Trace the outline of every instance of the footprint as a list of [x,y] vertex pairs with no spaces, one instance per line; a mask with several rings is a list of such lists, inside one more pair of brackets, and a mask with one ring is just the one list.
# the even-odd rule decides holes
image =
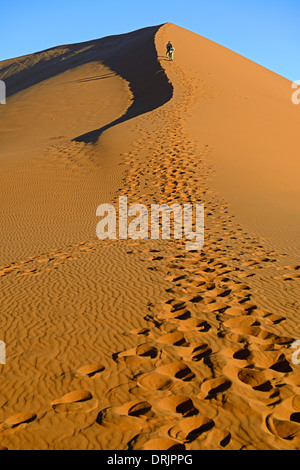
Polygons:
[[80,376],[85,376],[92,377],[96,374],[102,372],[105,368],[105,366],[99,363],[95,363],[97,364],[91,364],[83,366],[78,369],[77,368],[76,374]]
[[238,414],[246,415],[252,412],[250,405],[250,402],[248,398],[239,394],[235,393],[231,391],[230,393],[223,398],[222,405],[223,409],[227,411],[233,415],[240,415]]
[[148,373],[138,377],[137,382],[139,386],[148,390],[164,390],[168,389],[172,386],[173,382],[171,378],[167,376],[158,373],[152,372],[154,373]]
[[175,319],[183,320],[187,319],[191,316],[191,312],[186,308],[180,308],[182,309],[173,310],[173,309],[167,312],[166,315],[167,317]]
[[124,351],[115,355],[116,358],[120,357],[120,358],[124,357],[133,356],[137,356],[141,358],[149,358],[153,359],[157,357],[159,352],[157,348],[147,343],[138,346],[129,350]]
[[300,397],[298,394],[297,396],[291,397],[290,400],[290,411],[292,412],[290,416],[290,420],[292,421],[296,421],[298,424],[300,421]]
[[96,420],[97,424],[116,433],[125,432],[129,430],[132,430],[141,432],[145,424],[144,420],[148,418],[149,413],[151,417],[151,412],[148,408],[147,402],[140,402],[140,408],[139,405],[138,403],[126,406],[126,404],[120,407],[111,407],[101,410],[98,414]]
[[144,444],[143,449],[146,450],[185,450],[185,446],[182,444],[170,439],[166,438],[155,438],[148,441],[148,442]]
[[271,369],[275,370],[279,372],[291,372],[292,370],[284,354],[279,351],[264,351],[254,350],[256,351],[251,351],[250,355],[248,359],[248,363],[256,366],[257,367]]
[[191,416],[198,413],[198,410],[194,406],[193,402],[190,397],[183,395],[172,395],[167,397],[160,401],[157,405],[165,410],[173,413],[180,414],[185,417],[187,416]]
[[205,332],[209,330],[210,329],[210,325],[208,324],[206,320],[198,318],[193,317],[186,320],[184,320],[180,323],[178,327],[178,331],[194,331]]
[[238,273],[237,276],[242,279],[245,278],[249,277],[253,277],[254,275],[254,273],[240,272],[242,273]]
[[270,413],[266,418],[265,422],[266,426],[270,433],[280,438],[290,440],[296,437],[300,437],[300,424],[291,421],[281,420],[276,418]]
[[222,311],[222,312],[230,306],[224,303],[215,301],[211,303],[206,307],[205,312],[211,313],[217,311]]
[[143,335],[147,336],[150,331],[148,328],[136,328],[138,329],[134,329],[130,331],[130,334],[135,335]]
[[249,296],[249,294],[247,294],[247,297],[243,298],[240,301],[239,299],[239,304],[241,309],[247,312],[243,314],[246,315],[252,312],[252,310],[257,309],[257,306],[253,303],[247,301]]
[[89,411],[93,409],[97,406],[98,401],[94,399],[91,393],[87,390],[77,390],[70,392],[59,398],[54,400],[50,403],[55,412],[85,412]]
[[225,326],[234,330],[234,331],[244,327],[247,328],[257,324],[257,322],[255,318],[248,316],[235,316],[225,321],[224,324]]
[[176,300],[177,299],[173,299],[166,301],[163,307],[165,310],[170,311],[168,312],[175,311],[181,309],[185,307],[185,302]]
[[224,297],[228,296],[231,292],[231,290],[227,288],[214,288],[216,289],[209,290],[206,292],[206,296],[213,297]]
[[264,371],[256,370],[252,369],[242,368],[237,372],[237,376],[240,381],[245,384],[251,387],[256,389],[269,391],[271,387],[270,382],[266,375]]
[[[241,338],[244,338],[248,336],[251,336],[251,342],[254,343],[261,343],[268,340],[270,341],[270,345],[274,339],[274,334],[261,329],[259,326],[251,325],[253,326],[247,326],[235,325],[235,327],[231,329],[235,332],[230,335],[238,334],[236,335],[241,335]],[[233,335],[231,340],[236,341],[234,340],[239,341],[238,337],[235,340]]]
[[227,377],[223,376],[222,377],[218,377],[206,380],[201,384],[201,391],[198,396],[198,398],[203,399],[210,398],[215,396],[219,393],[221,393],[227,390],[231,386],[231,382]]
[[185,381],[189,381],[193,379],[195,375],[191,370],[185,363],[181,361],[176,362],[161,366],[157,368],[157,372],[166,375]]
[[194,342],[189,344],[185,346],[178,348],[178,352],[182,357],[183,359],[197,362],[203,359],[211,354],[212,352],[211,348],[205,343]]
[[292,270],[300,270],[300,265],[289,265],[284,267],[287,269]]
[[222,448],[226,447],[229,443],[231,439],[231,434],[229,431],[217,428],[214,428],[209,435],[207,440],[207,444],[210,449],[217,444],[217,445],[222,447]]
[[[224,367],[223,371],[230,377],[239,382],[241,386],[239,392],[241,394],[245,397],[259,401],[267,405],[274,405],[279,403],[280,399],[280,392],[279,388],[273,386],[271,382],[278,378],[277,373],[269,369],[265,370],[256,370],[256,369],[247,367],[241,368],[234,367],[231,363]],[[238,382],[234,385],[238,386]]]
[[273,324],[277,324],[285,320],[286,318],[283,316],[277,314],[267,313],[263,315],[264,320],[265,319],[269,322]]
[[0,426],[0,430],[3,431],[7,429],[15,428],[16,427],[24,423],[28,423],[33,421],[35,420],[37,416],[35,413],[27,412],[22,412],[11,416],[4,421]]
[[169,333],[158,338],[158,341],[165,344],[176,346],[182,346],[182,345],[187,343],[184,335],[182,332],[176,331],[178,332]]
[[151,404],[146,401],[133,400],[124,404],[119,407],[116,408],[116,410],[119,414],[137,417],[143,416],[149,414],[149,413],[151,409]]
[[203,433],[208,431],[214,427],[214,421],[208,417],[202,416],[198,416],[187,417],[174,426],[171,427],[168,431],[169,437],[176,439],[185,443],[189,443],[196,439]]
[[253,260],[248,260],[250,261],[243,262],[241,266],[246,267],[248,267],[253,266],[258,264],[257,261]]

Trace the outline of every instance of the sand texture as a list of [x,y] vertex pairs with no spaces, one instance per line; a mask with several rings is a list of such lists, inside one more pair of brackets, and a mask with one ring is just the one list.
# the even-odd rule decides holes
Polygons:
[[[300,339],[299,286],[300,271],[299,254],[299,110],[291,101],[291,82],[209,40],[169,23],[125,34],[74,45],[66,45],[0,63],[0,78],[7,83],[7,104],[0,106],[1,289],[0,304],[0,339],[6,343],[6,364],[0,364],[0,447],[4,449],[74,449],[273,450],[300,449],[300,364],[295,363],[294,341]],[[186,251],[184,240],[99,240],[96,235],[96,208],[103,203],[117,204],[119,196],[126,195],[129,203],[205,204],[205,242],[201,251]],[[175,45],[174,62],[165,59],[165,45],[170,39]]]

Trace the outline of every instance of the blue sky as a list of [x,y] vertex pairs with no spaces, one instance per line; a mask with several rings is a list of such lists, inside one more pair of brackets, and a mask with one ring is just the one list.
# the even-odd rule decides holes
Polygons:
[[166,1],[158,0],[53,0],[49,1],[27,0],[10,0],[1,5],[1,34],[0,60],[16,57],[63,44],[76,43],[111,35],[124,33],[148,26],[171,22],[208,38],[292,80],[300,79],[300,62],[299,58],[300,36],[300,0],[170,0]]

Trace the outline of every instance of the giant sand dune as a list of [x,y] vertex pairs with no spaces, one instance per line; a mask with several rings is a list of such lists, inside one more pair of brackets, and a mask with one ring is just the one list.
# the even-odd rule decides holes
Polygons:
[[[300,367],[294,341],[299,340],[299,146],[297,138],[300,121],[299,108],[291,102],[292,82],[209,40],[170,23],[79,44],[66,45],[0,62],[0,79],[6,82],[7,103],[0,106],[1,296],[0,338],[6,345],[6,363],[0,365],[0,448],[14,450],[34,449],[183,450],[294,450],[300,448]],[[96,209],[102,203],[117,205],[119,196],[128,196],[128,204],[205,204],[205,238],[202,250],[188,251],[184,240],[144,239],[98,240]],[[175,46],[174,62],[167,60],[164,48],[169,39]]]

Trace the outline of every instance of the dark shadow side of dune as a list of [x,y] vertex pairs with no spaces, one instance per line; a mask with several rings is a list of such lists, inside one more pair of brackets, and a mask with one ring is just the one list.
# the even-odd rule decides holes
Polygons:
[[89,143],[95,143],[103,131],[123,122],[158,108],[170,100],[173,94],[173,88],[158,60],[154,41],[156,33],[162,25],[145,28],[125,34],[110,36],[101,39],[65,46],[60,46],[16,59],[11,59],[0,63],[0,76],[6,82],[7,97],[66,71],[91,62],[99,62],[109,68],[128,82],[133,96],[132,104],[122,116],[102,127],[76,137],[73,141]]

